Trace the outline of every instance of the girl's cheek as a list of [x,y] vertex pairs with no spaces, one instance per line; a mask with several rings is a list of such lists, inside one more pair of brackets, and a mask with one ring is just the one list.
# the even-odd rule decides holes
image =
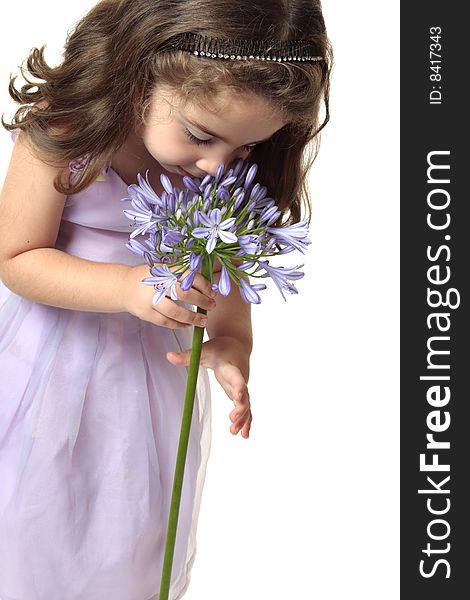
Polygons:
[[167,163],[171,163],[178,162],[181,156],[181,154],[176,151],[176,149],[169,144],[168,145],[163,142],[159,144],[150,144],[146,145],[148,152],[158,161]]

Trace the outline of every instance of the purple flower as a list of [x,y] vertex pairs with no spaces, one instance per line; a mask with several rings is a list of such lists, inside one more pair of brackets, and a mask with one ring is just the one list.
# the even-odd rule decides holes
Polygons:
[[192,214],[192,224],[195,228],[196,227],[200,224],[199,210],[197,209],[195,209]]
[[237,177],[231,175],[230,170],[220,183],[220,187],[225,188],[226,188],[232,184],[237,180]]
[[217,167],[216,172],[214,179],[214,182],[218,184],[221,178],[224,171],[224,164],[222,163]]
[[192,285],[195,277],[196,273],[200,270],[202,262],[202,255],[191,252],[190,257],[190,262],[189,267],[190,271],[186,277],[182,280],[180,286],[183,291],[188,291]]
[[152,230],[155,230],[156,223],[160,220],[151,210],[143,211],[126,210],[123,211],[125,215],[129,218],[133,219],[135,223],[141,223],[138,227],[134,229],[130,235],[131,239],[138,235],[147,233]]
[[211,193],[212,189],[212,186],[209,184],[207,184],[203,192],[203,200],[206,201],[209,197]]
[[285,301],[286,299],[283,291],[293,294],[298,293],[297,288],[287,280],[297,280],[303,277],[305,273],[296,270],[304,266],[299,264],[297,267],[284,268],[286,267],[274,267],[270,265],[268,261],[261,261],[260,259],[258,270],[264,268],[265,272],[261,277],[271,277],[278,288]]
[[258,183],[256,183],[251,192],[251,199],[255,201],[257,205],[264,199],[267,193],[267,188],[264,186],[262,186]]
[[274,238],[277,243],[288,245],[304,253],[307,247],[312,242],[307,238],[308,230],[308,224],[307,220],[304,220],[289,226],[279,227],[268,227],[266,231]]
[[162,238],[160,246],[160,250],[164,252],[173,252],[175,246],[177,246],[185,239],[185,235],[179,232],[164,226],[162,229]]
[[151,267],[158,261],[159,257],[153,248],[147,247],[142,244],[137,240],[130,238],[125,246],[134,254],[142,256],[145,260],[147,264]]
[[199,187],[195,181],[191,178],[187,176],[183,176],[183,182],[186,188],[198,194],[200,193]]
[[230,292],[231,288],[230,278],[228,272],[228,271],[225,265],[222,265],[221,274],[218,286],[218,289],[223,296],[228,296]]
[[162,205],[161,199],[155,192],[151,186],[148,181],[148,175],[149,171],[147,169],[145,180],[139,172],[137,175],[138,186],[134,184],[128,187],[128,191],[130,196],[134,194],[138,194],[145,199],[149,206],[154,205],[161,207]]
[[[176,199],[174,193],[167,193],[165,190],[162,195],[162,211],[169,217],[173,215],[175,211],[176,207]],[[160,176],[163,177],[163,174]]]
[[200,190],[204,189],[204,187],[208,184],[212,177],[209,172],[202,180],[200,186]]
[[230,200],[230,193],[223,187],[219,187],[217,191],[216,196],[223,201],[228,203]]
[[193,271],[199,271],[201,267],[202,261],[202,256],[203,255],[192,252],[190,255],[190,270]]
[[242,271],[246,271],[253,267],[255,265],[255,261],[247,261],[237,266],[237,269]]
[[186,291],[188,291],[191,287],[193,283],[196,273],[196,271],[190,271],[188,275],[182,279],[180,286],[181,290]]
[[275,203],[274,199],[267,197],[264,198],[256,201],[256,211],[261,212],[265,209],[275,205]]
[[169,195],[173,195],[173,187],[170,180],[169,179],[163,172],[160,176],[160,180],[165,190]]
[[233,175],[238,177],[238,175],[239,175],[244,163],[244,160],[242,159],[238,159],[235,164],[233,168]]
[[269,226],[277,220],[281,213],[276,205],[265,208],[260,215],[259,219],[260,223],[264,223],[266,221],[266,225]]
[[255,176],[257,172],[258,168],[257,164],[255,163],[249,169],[245,179],[244,188],[247,189],[254,179]]
[[248,303],[258,304],[261,303],[261,299],[257,292],[257,291],[266,289],[266,284],[255,284],[249,285],[244,279],[240,279],[240,289],[239,287],[240,294],[243,300]]
[[243,202],[245,198],[245,191],[241,189],[240,191],[235,193],[235,199],[236,197],[233,207],[234,211],[238,209],[241,205]]
[[[184,191],[172,185],[170,179],[163,173],[160,178],[163,188],[160,198],[148,183],[148,171],[145,179],[138,173],[138,184],[127,187],[132,208],[123,212],[134,221],[134,229],[127,244],[130,251],[143,257],[151,269],[151,276],[143,281],[155,287],[154,303],[160,302],[166,294],[177,300],[176,283],[180,282],[181,290],[190,290],[206,254],[215,255],[222,264],[219,283],[211,286],[226,297],[231,291],[232,280],[236,283],[244,302],[257,303],[261,301],[258,292],[267,287],[263,284],[252,284],[241,277],[250,272],[252,276],[261,271],[258,277],[271,277],[286,300],[286,293],[298,293],[292,282],[304,276],[298,267],[287,268],[270,266],[268,261],[261,259],[290,252],[297,249],[304,252],[309,244],[307,220],[288,226],[275,227],[282,213],[273,198],[268,197],[266,187],[254,182],[259,167],[240,158],[224,174],[224,164],[219,164],[214,175],[207,174],[202,180],[183,176]],[[136,240],[138,235],[145,235],[145,242]],[[230,262],[241,257],[241,265]]]
[[158,304],[165,296],[168,290],[170,290],[172,300],[178,300],[175,288],[180,274],[176,275],[170,271],[167,265],[160,265],[158,266],[153,266],[150,270],[152,277],[142,279],[143,284],[154,286],[156,293],[153,298],[153,305]]
[[209,255],[214,249],[219,238],[224,242],[229,244],[237,241],[237,237],[233,232],[227,231],[230,228],[235,224],[235,218],[233,217],[221,221],[222,214],[219,208],[211,210],[209,217],[201,212],[199,216],[201,221],[205,226],[193,229],[192,235],[197,238],[207,239],[206,250]]
[[247,235],[239,236],[238,241],[240,246],[245,253],[250,254],[255,254],[261,251],[262,247],[261,238],[259,235]]

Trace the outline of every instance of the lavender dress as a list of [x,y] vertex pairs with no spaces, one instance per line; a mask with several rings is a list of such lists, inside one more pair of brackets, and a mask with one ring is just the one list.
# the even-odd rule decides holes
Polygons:
[[[35,303],[12,293],[0,283],[0,600],[158,600],[173,479],[188,369],[169,364],[165,352],[185,349],[191,346],[192,330],[173,330],[152,325],[127,313],[97,313],[65,310]],[[87,190],[67,198],[56,247],[70,254],[96,261],[137,264],[143,261],[125,248],[131,222],[121,212],[129,204],[119,201],[127,195],[127,184],[109,166]],[[187,588],[196,550],[196,530],[211,438],[211,411],[207,373],[201,367],[189,443],[174,556],[170,600],[181,599]]]

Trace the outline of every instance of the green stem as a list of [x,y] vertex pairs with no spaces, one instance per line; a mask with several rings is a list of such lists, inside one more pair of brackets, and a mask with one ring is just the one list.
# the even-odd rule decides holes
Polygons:
[[[193,409],[204,332],[204,328],[195,326],[193,336],[186,390],[181,429],[177,454],[168,524],[159,600],[168,600],[171,580],[171,576],[180,504],[184,473]],[[202,275],[212,282],[213,257],[209,255],[203,255]],[[206,314],[206,310],[198,307],[196,312]]]

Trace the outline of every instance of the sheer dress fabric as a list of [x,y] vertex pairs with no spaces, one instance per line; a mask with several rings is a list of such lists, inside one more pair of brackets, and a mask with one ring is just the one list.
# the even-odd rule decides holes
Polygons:
[[[187,368],[170,365],[165,353],[191,347],[192,329],[174,330],[156,326],[125,313],[101,313],[66,310],[34,303],[11,292],[0,281],[0,600],[158,600],[175,463],[184,401]],[[125,248],[132,223],[123,215],[128,186],[109,165],[89,188],[66,199],[56,247],[70,254],[95,261],[135,265],[144,261]],[[172,572],[170,600],[180,600],[187,589],[195,557],[197,524],[211,441],[211,414],[210,393],[206,369],[201,368],[192,420]],[[71,178],[80,170],[80,163],[71,165]]]

